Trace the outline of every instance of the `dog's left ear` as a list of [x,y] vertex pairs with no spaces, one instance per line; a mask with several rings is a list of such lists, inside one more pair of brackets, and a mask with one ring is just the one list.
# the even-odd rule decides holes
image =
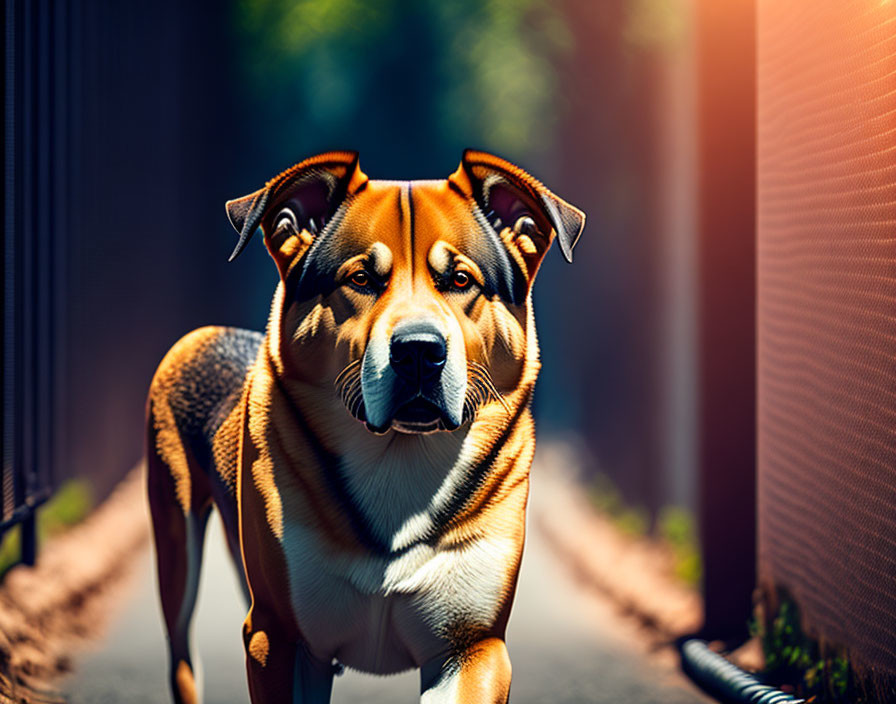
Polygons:
[[491,225],[518,260],[524,264],[524,268],[531,282],[545,253],[556,237],[566,261],[572,262],[574,248],[584,227],[585,214],[554,194],[535,178],[510,162],[488,153],[468,149],[464,152],[461,164],[450,180],[473,198]]
[[263,188],[244,197],[228,201],[226,207],[228,218],[239,234],[239,240],[228,261],[233,261],[243,250],[257,229],[261,226],[265,237],[265,242],[283,277],[288,260],[294,259],[298,249],[306,249],[316,235],[322,231],[347,195],[355,192],[367,182],[367,177],[359,169],[357,152],[330,152],[306,159],[270,180]]

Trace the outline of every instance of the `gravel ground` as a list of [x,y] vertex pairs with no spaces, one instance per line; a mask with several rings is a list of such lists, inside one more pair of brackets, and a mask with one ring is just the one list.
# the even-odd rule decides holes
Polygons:
[[[508,644],[514,670],[512,703],[545,702],[566,703],[607,702],[684,704],[710,701],[677,672],[672,655],[649,654],[645,636],[605,597],[584,586],[551,547],[535,520],[531,522],[518,593],[508,631]],[[137,587],[129,596],[118,619],[98,649],[76,660],[74,674],[61,685],[71,704],[164,703],[169,701],[166,689],[164,641],[149,550],[141,555]],[[240,633],[244,610],[226,554],[220,524],[215,520],[208,539],[195,632],[204,672],[205,702],[217,704],[247,704],[247,698]],[[349,671],[335,681],[333,701],[339,703],[362,701],[374,704],[417,700],[419,679],[413,672],[386,678],[375,677]],[[545,485],[544,496],[550,496],[549,484],[563,480],[536,467],[533,471],[532,501],[535,514],[544,509],[539,503],[539,486]]]

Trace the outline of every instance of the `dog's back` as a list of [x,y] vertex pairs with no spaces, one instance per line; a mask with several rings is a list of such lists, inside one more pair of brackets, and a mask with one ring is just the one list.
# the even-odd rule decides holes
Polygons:
[[194,688],[193,666],[188,643],[189,622],[196,596],[204,532],[212,503],[216,504],[224,521],[230,549],[243,589],[247,593],[237,541],[236,467],[239,439],[239,403],[248,371],[254,362],[263,339],[260,333],[235,328],[207,327],[194,330],[176,343],[161,362],[151,384],[147,402],[147,480],[156,544],[157,562],[163,609],[171,640],[171,673],[173,690],[180,693],[180,701],[191,702]]
[[209,326],[195,330],[179,340],[166,355],[160,364],[150,386],[147,412],[149,436],[168,465],[173,467],[181,459],[173,456],[166,440],[167,434],[176,434],[180,445],[188,450],[201,468],[213,468],[230,480],[230,463],[215,446],[215,437],[239,400],[248,370],[254,362],[263,337],[261,333],[235,328]]

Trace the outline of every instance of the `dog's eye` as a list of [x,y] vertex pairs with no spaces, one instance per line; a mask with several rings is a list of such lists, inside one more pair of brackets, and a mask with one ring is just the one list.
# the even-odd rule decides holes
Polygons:
[[364,271],[357,271],[349,277],[349,281],[356,286],[361,288],[365,288],[369,286],[370,282],[370,278],[368,274]]
[[275,223],[275,231],[285,226],[291,227],[294,230],[298,231],[298,222],[295,214],[291,208],[285,207],[277,215],[274,221]]
[[453,273],[451,280],[452,285],[455,290],[465,290],[471,285],[473,280],[471,275],[464,271],[458,270]]

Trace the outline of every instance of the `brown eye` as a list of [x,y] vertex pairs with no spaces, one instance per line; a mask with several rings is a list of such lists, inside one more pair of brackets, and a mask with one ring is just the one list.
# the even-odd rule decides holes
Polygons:
[[357,271],[349,277],[350,282],[356,286],[363,288],[367,287],[369,285],[370,281],[369,277],[367,273],[363,271]]
[[472,277],[467,272],[461,271],[455,271],[452,276],[452,284],[455,289],[462,290],[467,289],[472,282]]

